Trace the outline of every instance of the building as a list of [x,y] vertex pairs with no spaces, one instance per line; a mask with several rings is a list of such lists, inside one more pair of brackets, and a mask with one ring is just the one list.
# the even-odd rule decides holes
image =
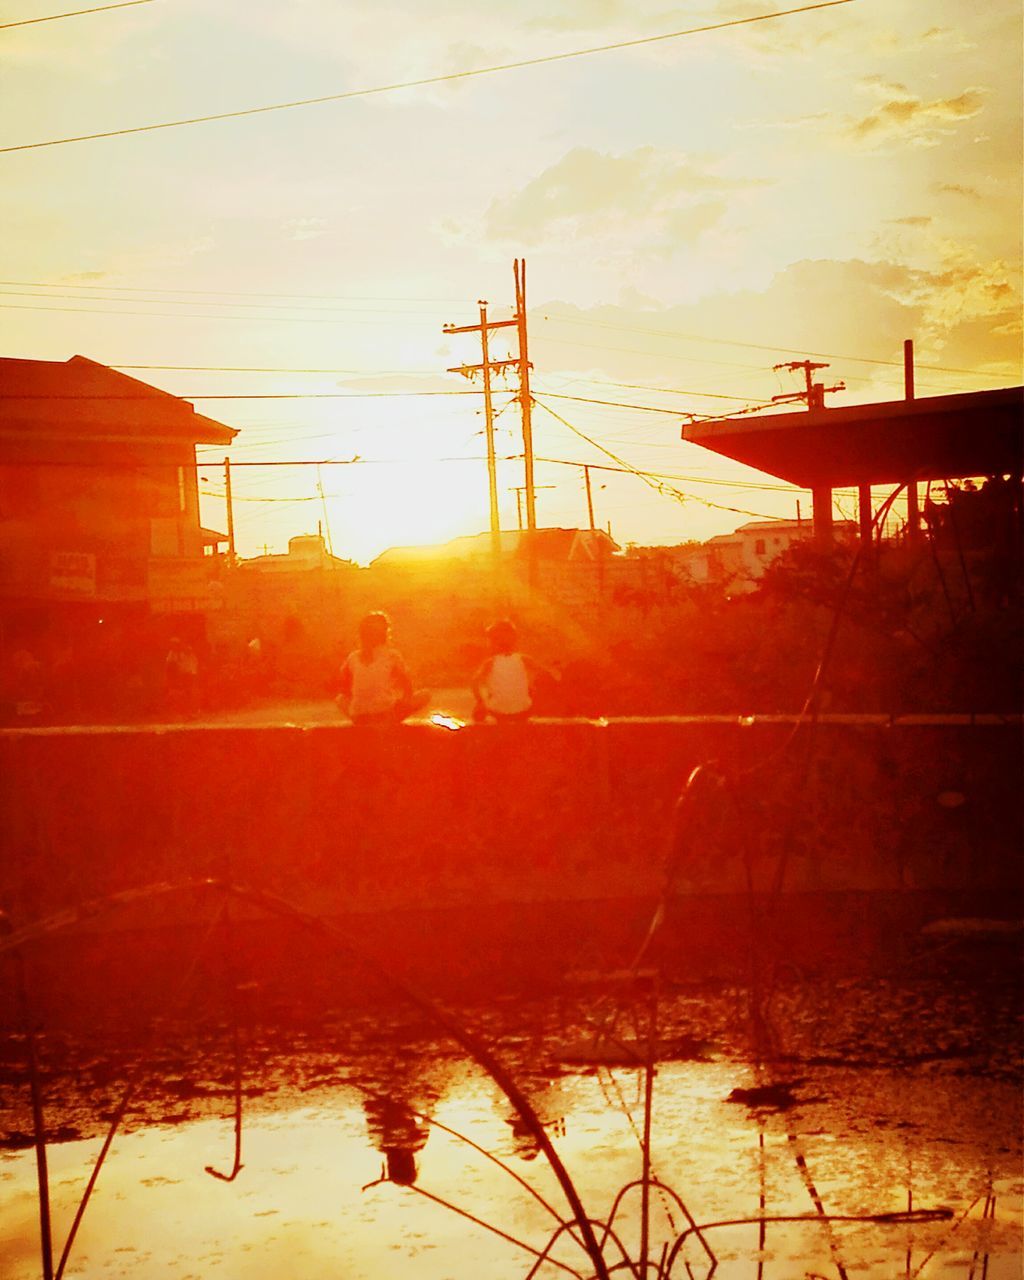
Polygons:
[[832,492],[838,488],[857,486],[861,537],[871,540],[874,515],[872,488],[878,486],[907,485],[909,533],[915,537],[920,523],[919,483],[971,477],[1011,477],[1019,489],[1021,477],[1024,393],[1020,387],[839,407],[685,424],[681,438],[812,492],[814,530],[821,542],[832,537]]
[[229,446],[237,431],[196,412],[192,404],[78,354],[65,361],[0,358],[0,627],[0,643],[13,632],[36,632],[76,621],[201,610],[212,602],[211,565],[203,551],[224,541],[224,535],[201,527],[195,453],[196,444]]
[[[533,558],[542,563],[569,564],[592,564],[605,561],[619,550],[618,544],[602,529],[588,529],[543,528],[530,531],[504,531],[499,535],[503,562],[522,564]],[[441,545],[393,547],[383,552],[372,563],[372,568],[393,568],[449,565],[453,562],[487,567],[493,556],[492,534],[487,533],[459,537]]]
[[[716,536],[701,544],[680,549],[673,561],[682,576],[694,584],[722,584],[738,594],[753,591],[769,564],[795,544],[813,538],[813,528],[810,521],[769,520],[748,522],[730,533]],[[851,520],[835,525],[834,532],[843,537],[854,538],[858,527]]]
[[277,578],[292,575],[304,576],[334,570],[347,570],[353,567],[352,562],[332,555],[326,548],[323,534],[300,534],[289,539],[287,552],[283,554],[265,554],[240,561],[238,567],[240,571],[248,574],[271,575]]

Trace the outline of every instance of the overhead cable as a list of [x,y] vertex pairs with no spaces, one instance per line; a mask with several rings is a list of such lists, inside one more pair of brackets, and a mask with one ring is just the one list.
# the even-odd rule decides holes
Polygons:
[[379,95],[559,62],[618,50],[645,46],[689,36],[757,23],[802,13],[850,4],[857,0],[818,0],[818,2],[789,9],[731,19],[681,30],[497,64],[366,88],[349,90],[307,98],[115,129],[0,147],[0,154],[52,147],[213,122]]
[[657,477],[655,473],[649,473],[637,468],[569,422],[539,398],[534,397],[534,402],[568,429],[600,452],[610,458],[661,495],[682,503],[691,498],[707,507],[748,515],[765,520],[778,520],[783,518],[712,502],[695,494],[689,494],[665,483]]
[[[432,304],[462,305],[464,300],[460,298],[391,297],[382,295],[344,295],[295,293],[241,290],[185,289],[160,286],[117,286],[104,280],[91,284],[65,280],[54,282],[0,280],[0,287],[16,289],[67,289],[96,291],[101,289],[117,293],[175,294],[193,296],[198,298],[227,297],[236,298],[241,297],[308,300],[313,301],[376,302],[397,302],[417,304]],[[89,294],[84,294],[82,300],[88,300]]]
[[44,23],[69,18],[151,3],[155,0],[118,0],[118,2],[79,10],[54,14],[33,18],[0,23],[0,30]]
[[[556,314],[541,317],[549,322],[554,321],[624,332],[758,350],[774,353],[788,353],[814,357],[901,368],[905,367],[903,360],[892,360],[855,356],[850,354],[809,351],[802,347],[763,344],[703,335],[673,330],[652,329],[642,326],[620,325],[599,321]],[[1005,377],[1006,375],[971,369],[928,364],[917,362],[914,367],[930,371],[991,377]]]

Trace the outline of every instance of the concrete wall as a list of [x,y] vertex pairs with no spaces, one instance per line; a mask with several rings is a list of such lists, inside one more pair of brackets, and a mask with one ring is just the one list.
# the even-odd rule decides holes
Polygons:
[[106,892],[149,882],[218,874],[270,889],[311,908],[336,912],[484,906],[499,903],[635,898],[658,893],[671,843],[673,802],[692,767],[711,758],[735,780],[728,789],[712,788],[691,812],[678,886],[683,893],[737,893],[746,887],[748,865],[756,887],[769,888],[782,867],[786,890],[1006,889],[1009,901],[1019,889],[1021,738],[1019,723],[826,722],[791,739],[792,721],[767,718],[748,724],[725,718],[538,722],[510,727],[474,725],[454,732],[423,723],[379,730],[345,726],[5,731],[0,736],[0,903],[18,924]]

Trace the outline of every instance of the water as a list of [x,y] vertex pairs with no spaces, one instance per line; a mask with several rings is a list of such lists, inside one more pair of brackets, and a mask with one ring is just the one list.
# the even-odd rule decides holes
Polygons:
[[[416,1016],[390,1010],[336,1010],[312,1021],[245,1019],[243,1167],[235,1182],[217,1181],[204,1168],[230,1172],[233,1154],[231,1033],[221,1021],[167,1024],[148,1046],[69,1033],[42,1040],[49,1122],[68,1138],[49,1147],[57,1253],[126,1073],[141,1057],[154,1067],[104,1167],[66,1274],[77,1277],[359,1277],[502,1279],[527,1275],[536,1257],[427,1197],[439,1197],[540,1251],[558,1223],[515,1179],[464,1142],[416,1116],[423,1113],[491,1152],[568,1217],[555,1177],[510,1105],[487,1075]],[[951,1221],[908,1224],[768,1224],[762,1250],[756,1224],[708,1230],[722,1280],[825,1276],[1019,1279],[1022,1260],[1021,1100],[1013,984],[950,974],[902,980],[793,983],[778,990],[771,1010],[786,1051],[766,1068],[751,1061],[743,989],[681,985],[662,997],[659,1015],[667,1054],[656,1075],[652,1149],[653,1168],[699,1222],[757,1216],[766,1215],[814,1214],[817,1197],[828,1214],[854,1215],[907,1209],[950,1208]],[[644,1074],[636,1068],[566,1063],[589,1039],[585,1018],[596,1011],[592,994],[558,999],[512,999],[465,1005],[459,1016],[499,1050],[532,1100],[591,1214],[606,1219],[617,1191],[639,1174]],[[34,1154],[22,1147],[0,1157],[0,1276],[16,1280],[40,1276]],[[2,1094],[10,1146],[29,1128],[17,1039],[10,1039]],[[652,1257],[684,1227],[679,1207],[653,1196]],[[794,1106],[754,1108],[729,1096],[771,1081],[788,1083]],[[563,1239],[541,1277],[594,1274],[580,1250]],[[614,1225],[631,1257],[639,1251],[639,1194],[625,1199]],[[708,1259],[692,1239],[672,1274],[705,1276]],[[622,1022],[624,1036],[640,1010],[627,1007]],[[991,1193],[995,1216],[982,1216]]]

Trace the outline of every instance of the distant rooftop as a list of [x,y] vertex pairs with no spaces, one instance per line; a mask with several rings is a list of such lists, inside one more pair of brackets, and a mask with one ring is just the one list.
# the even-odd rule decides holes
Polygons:
[[196,412],[192,403],[78,354],[63,362],[0,357],[0,433],[9,434],[31,433],[37,439],[45,436],[132,439],[170,439],[209,444],[230,444],[238,430]]
[[[501,554],[513,558],[526,558],[532,545],[538,560],[591,560],[619,551],[618,545],[604,530],[543,528],[531,532],[518,530],[500,532]],[[374,560],[372,564],[390,566],[421,564],[445,560],[462,560],[488,557],[491,553],[491,536],[488,532],[454,538],[445,544],[418,546],[400,546],[387,549]]]
[[1022,460],[1022,418],[1024,387],[1011,387],[994,390],[788,413],[745,417],[684,425],[681,438],[802,488],[845,487],[863,484],[898,484],[913,477],[920,480],[1021,473]]

